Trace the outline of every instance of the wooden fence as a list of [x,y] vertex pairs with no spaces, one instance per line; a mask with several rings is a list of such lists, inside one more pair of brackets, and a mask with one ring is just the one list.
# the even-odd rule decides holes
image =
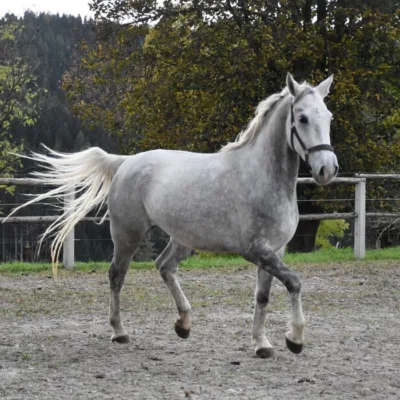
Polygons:
[[[353,184],[356,186],[355,195],[355,211],[350,213],[335,213],[313,214],[300,215],[300,220],[355,219],[354,244],[354,254],[357,259],[365,259],[365,235],[366,217],[400,217],[400,214],[390,213],[366,213],[366,183],[367,179],[400,179],[400,174],[360,174],[355,177],[349,178],[335,178],[331,184]],[[64,242],[63,249],[63,263],[66,268],[70,268],[74,266],[75,256],[75,235],[73,229]],[[9,218],[5,221],[5,217],[0,218],[0,222],[12,223],[23,222],[33,223],[42,222],[54,222],[58,217],[56,216],[14,216]],[[37,185],[37,181],[29,178],[0,178],[0,185]],[[315,184],[315,181],[311,178],[298,178],[298,184]],[[85,217],[80,221],[100,221],[101,217]],[[71,201],[71,194],[65,195],[65,202]]]

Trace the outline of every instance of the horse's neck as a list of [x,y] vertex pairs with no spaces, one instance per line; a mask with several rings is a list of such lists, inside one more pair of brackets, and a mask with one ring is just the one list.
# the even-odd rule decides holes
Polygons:
[[273,181],[291,188],[295,188],[298,174],[299,164],[299,156],[291,150],[288,144],[286,131],[290,128],[290,99],[286,98],[281,101],[271,113],[269,117],[264,123],[252,149],[254,156],[258,158],[262,168],[271,179]]

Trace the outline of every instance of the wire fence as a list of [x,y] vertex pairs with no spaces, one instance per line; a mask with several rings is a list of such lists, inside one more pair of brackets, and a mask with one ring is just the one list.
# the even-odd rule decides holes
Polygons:
[[[16,222],[0,225],[0,262],[21,261],[49,261],[51,239],[45,238],[39,251],[40,236],[49,222]],[[394,198],[393,194],[400,193],[398,181],[392,181],[395,188],[391,190],[388,197],[374,197],[365,199],[367,221],[365,235],[365,243],[367,247],[400,245],[400,196]],[[81,222],[76,227],[74,243],[76,261],[110,261],[113,253],[113,244],[110,236],[108,221],[101,226],[88,222]],[[23,204],[27,199],[27,194],[41,193],[49,189],[44,186],[17,186],[14,195],[0,195],[0,215],[8,215],[13,208]],[[299,198],[299,207],[306,206],[345,210],[346,214],[354,213],[356,208],[355,199],[347,196],[340,196],[336,198],[323,198],[319,199]],[[153,228],[137,253],[137,259],[154,259],[166,245],[169,237],[159,229]],[[56,214],[55,210],[60,208],[60,203],[55,202],[51,203],[36,203],[28,208],[21,210],[20,217],[51,217]],[[333,246],[342,247],[352,246],[355,238],[355,226],[353,218],[348,218],[349,229],[345,231],[343,238],[333,235],[329,238]],[[315,232],[299,231],[295,235],[294,240],[306,242],[315,238]],[[305,178],[306,183],[310,183],[311,179]],[[379,213],[385,212],[384,217]]]
[[[39,252],[39,241],[38,236],[42,233],[44,229],[40,230],[27,238],[22,232],[26,231],[31,224],[24,224],[18,223],[16,229],[12,226],[7,225],[4,236],[10,239],[0,240],[0,262],[50,262],[50,249],[51,239],[44,239]],[[75,243],[75,261],[111,261],[113,253],[113,243],[111,237],[101,237],[97,238],[83,237],[76,237],[74,241]],[[372,232],[366,232],[366,244],[367,248],[385,247],[400,245],[400,223],[394,223],[390,228],[390,223],[384,225]],[[168,236],[164,237],[154,234],[150,234],[144,241],[145,245],[143,249],[138,253],[137,258],[144,261],[154,259],[161,252],[168,242]],[[334,235],[330,235],[330,241],[333,246],[338,248],[351,247],[354,241],[354,228],[350,225],[349,229],[345,230],[343,237],[338,237]],[[294,235],[294,240],[301,238],[315,239],[315,233],[298,233]]]

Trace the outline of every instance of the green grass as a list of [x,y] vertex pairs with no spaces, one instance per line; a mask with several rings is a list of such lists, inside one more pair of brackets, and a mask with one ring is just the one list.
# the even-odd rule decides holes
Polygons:
[[[288,265],[321,264],[348,262],[356,262],[353,251],[350,247],[345,249],[339,249],[321,250],[310,253],[291,253],[284,255],[284,260]],[[197,268],[201,269],[222,267],[243,266],[250,264],[242,258],[238,256],[231,255],[227,256],[210,256],[204,257],[200,255],[191,258],[181,263],[181,267],[186,269]],[[47,263],[6,263],[0,264],[0,273],[32,273],[45,272],[51,275],[51,264]],[[380,260],[400,260],[400,247],[396,247],[378,250],[367,250],[365,261]],[[88,263],[77,262],[75,271],[87,273],[93,271],[105,271],[109,268],[109,263],[103,262],[86,262]],[[154,269],[154,262],[136,262],[132,264],[132,268],[139,270]],[[361,263],[364,261],[356,261]],[[63,269],[61,265],[60,269]]]
[[[318,264],[335,263],[356,261],[352,248],[346,248],[344,249],[329,249],[321,250],[310,253],[291,253],[284,255],[284,260],[288,265],[305,264]],[[388,248],[376,250],[367,250],[365,261],[380,260],[400,260],[400,247],[394,247],[392,248]]]

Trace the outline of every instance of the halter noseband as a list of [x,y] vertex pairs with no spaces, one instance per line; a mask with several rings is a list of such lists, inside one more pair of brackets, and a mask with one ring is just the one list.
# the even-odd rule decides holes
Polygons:
[[294,145],[294,138],[295,136],[302,149],[304,153],[305,157],[304,161],[307,166],[308,169],[311,170],[311,167],[308,161],[309,157],[309,154],[321,150],[325,150],[329,151],[334,152],[334,147],[328,144],[322,144],[314,146],[308,149],[306,147],[303,141],[299,135],[297,130],[295,126],[293,106],[293,102],[291,105],[291,147],[293,151],[296,151]]

